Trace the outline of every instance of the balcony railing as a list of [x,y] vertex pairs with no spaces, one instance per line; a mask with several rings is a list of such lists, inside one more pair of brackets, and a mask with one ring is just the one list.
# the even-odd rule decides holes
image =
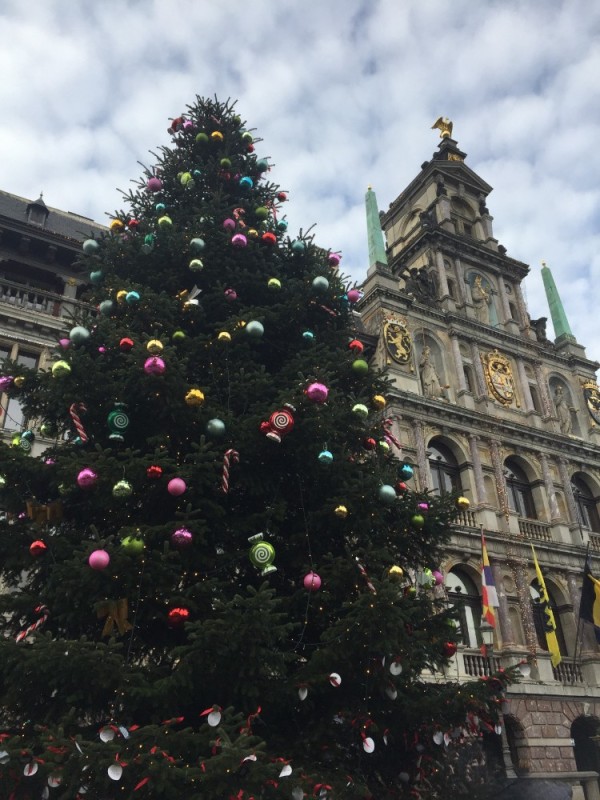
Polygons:
[[479,527],[477,521],[475,513],[469,510],[461,510],[457,515],[453,523],[454,525],[462,527],[477,528]]
[[555,680],[565,684],[583,683],[583,676],[581,670],[580,665],[574,662],[573,658],[568,658],[562,657],[561,661],[557,666],[552,668]]
[[600,535],[598,534],[589,533],[590,549],[596,552],[600,553]]
[[480,652],[463,650],[462,654],[465,673],[471,677],[482,677],[489,674],[490,666],[493,673],[500,669],[501,665],[500,659],[496,655],[488,656],[483,656]]
[[523,518],[518,519],[520,533],[529,538],[539,541],[548,542],[552,541],[551,527],[550,524]]
[[24,310],[57,317],[61,317],[64,304],[68,304],[72,307],[86,305],[75,299],[40,289],[34,288],[13,282],[3,278],[0,282],[0,304],[10,306],[17,310]]

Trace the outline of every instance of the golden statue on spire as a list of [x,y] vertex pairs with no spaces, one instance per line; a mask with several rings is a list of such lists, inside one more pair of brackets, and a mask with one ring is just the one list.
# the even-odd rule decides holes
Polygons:
[[431,129],[440,129],[440,138],[450,138],[452,134],[453,124],[451,120],[446,117],[440,116],[433,125]]

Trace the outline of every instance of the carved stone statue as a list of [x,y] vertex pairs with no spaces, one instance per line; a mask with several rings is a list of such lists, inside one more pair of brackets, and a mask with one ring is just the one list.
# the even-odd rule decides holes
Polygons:
[[563,387],[558,384],[554,392],[554,402],[560,429],[563,434],[570,434],[572,431],[572,419],[570,409],[564,396]]
[[445,391],[441,384],[439,377],[431,359],[431,351],[429,346],[424,346],[419,364],[419,371],[424,395],[429,397],[440,398],[445,395]]
[[489,306],[491,302],[491,298],[489,292],[483,287],[481,276],[477,275],[475,278],[471,293],[476,317],[478,321],[489,326],[490,322]]
[[409,270],[409,274],[405,281],[405,286],[404,291],[408,294],[413,296],[417,300],[424,303],[431,302],[435,296],[435,287],[431,278],[425,268],[420,269],[413,267]]
[[546,331],[547,317],[542,317],[535,320],[530,318],[530,324],[536,336],[537,341],[543,344],[548,344],[549,342]]

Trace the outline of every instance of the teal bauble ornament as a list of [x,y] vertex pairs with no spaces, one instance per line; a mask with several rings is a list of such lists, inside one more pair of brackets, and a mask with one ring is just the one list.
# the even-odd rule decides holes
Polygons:
[[248,322],[245,328],[247,335],[254,339],[258,339],[262,337],[264,333],[264,326],[258,320],[253,320]]
[[257,172],[261,173],[267,171],[269,166],[268,161],[265,159],[261,159],[256,162],[256,166]]
[[157,203],[155,206],[155,210],[157,214],[162,214],[164,213],[166,209],[166,205],[163,203]]
[[313,291],[320,294],[326,292],[329,288],[329,281],[323,276],[318,276],[313,279],[312,284]]
[[128,305],[136,305],[140,300],[140,294],[136,291],[131,291],[126,294],[125,299]]
[[119,498],[126,498],[130,496],[133,491],[133,487],[128,481],[124,480],[120,480],[113,486],[112,493],[114,497]]
[[210,436],[217,438],[221,437],[224,435],[226,427],[224,422],[217,418],[208,421],[206,428],[206,433]]
[[99,304],[98,309],[100,313],[104,316],[110,316],[114,308],[114,304],[112,300],[104,300]]
[[315,336],[313,332],[309,330],[303,332],[302,336],[304,340],[308,342],[312,342],[315,340]]
[[295,240],[291,245],[291,249],[294,254],[297,255],[303,254],[306,250],[306,245],[304,241],[300,240]]
[[203,239],[198,237],[194,237],[190,242],[190,249],[192,253],[197,254],[202,252],[205,248],[205,243]]
[[378,497],[381,502],[386,505],[390,505],[396,500],[397,496],[396,492],[393,486],[389,485],[383,485],[379,487],[378,493]]
[[367,362],[363,359],[356,359],[352,364],[352,368],[353,372],[359,375],[363,375],[367,374],[369,370],[369,366]]
[[96,285],[102,282],[104,275],[101,270],[97,270],[91,272],[89,276],[91,283]]
[[83,344],[89,339],[90,335],[90,331],[84,327],[80,326],[76,326],[70,330],[69,337],[70,341],[76,344]]
[[333,460],[333,454],[329,450],[325,449],[319,453],[318,458],[319,462],[323,464],[331,464]]
[[123,434],[131,422],[126,412],[126,405],[122,403],[116,403],[114,409],[108,414],[107,423],[110,431],[109,440],[117,442],[123,442],[124,438]]
[[252,189],[253,185],[254,185],[252,180],[249,176],[245,176],[240,179],[239,184],[242,189],[246,189],[247,190]]
[[88,239],[83,242],[82,248],[83,252],[87,255],[94,255],[98,253],[99,247],[99,243],[94,239]]

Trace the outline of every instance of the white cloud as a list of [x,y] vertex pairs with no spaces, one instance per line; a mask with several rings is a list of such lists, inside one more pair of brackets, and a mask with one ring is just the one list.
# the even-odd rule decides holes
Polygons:
[[595,310],[595,288],[600,275],[599,237],[600,169],[595,151],[600,132],[597,75],[600,70],[600,6],[587,0],[453,0],[363,0],[330,0],[316,5],[297,0],[258,0],[250,5],[230,0],[128,0],[66,4],[57,0],[5,0],[0,11],[3,39],[0,61],[2,189],[33,198],[43,189],[48,203],[102,220],[122,202],[116,187],[127,189],[140,172],[137,160],[150,164],[149,150],[168,143],[168,118],[177,115],[198,94],[237,98],[240,113],[264,140],[259,149],[276,163],[271,177],[291,192],[287,211],[291,231],[317,222],[318,242],[344,251],[343,265],[357,280],[365,275],[367,255],[363,202],[366,185],[374,185],[381,209],[388,206],[436,149],[437,140],[429,125],[441,114],[452,117],[460,146],[468,152],[468,164],[496,189],[488,201],[498,237],[513,257],[532,264],[533,274],[525,283],[532,317],[547,315],[537,264],[543,258],[551,265],[574,331],[591,356],[600,357],[600,317]]

